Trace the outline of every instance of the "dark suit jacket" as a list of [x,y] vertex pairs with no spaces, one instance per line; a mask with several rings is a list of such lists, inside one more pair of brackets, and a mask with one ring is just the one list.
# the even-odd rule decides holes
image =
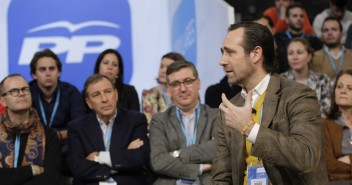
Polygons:
[[[147,124],[145,116],[142,114],[137,112],[124,109],[118,109],[117,115],[113,127],[110,148],[110,152],[112,167],[110,167],[104,164],[99,164],[92,161],[86,160],[86,156],[95,151],[105,151],[102,132],[95,113],[91,113],[72,122],[68,127],[69,141],[68,164],[71,171],[74,177],[75,184],[93,184],[98,185],[98,182],[106,180],[111,176],[120,185],[145,185],[145,180],[142,175],[141,169],[149,160],[150,147],[148,138],[147,137]],[[144,141],[144,145],[137,149],[131,150],[127,150],[129,143],[138,138]],[[117,171],[117,173],[111,174],[111,170]]]
[[221,97],[222,93],[226,93],[225,94],[228,99],[230,99],[236,95],[237,93],[241,92],[241,87],[237,85],[233,85],[231,86],[229,85],[227,76],[226,76],[222,78],[222,80],[218,83],[210,86],[206,89],[205,96],[205,104],[213,108],[218,108],[222,101]]
[[26,145],[27,144],[28,134],[21,135],[21,139],[19,155],[19,166],[16,168],[0,168],[0,184],[3,185],[59,185],[60,179],[61,161],[60,142],[56,133],[53,129],[46,126],[44,126],[45,135],[46,139],[45,140],[46,144],[45,149],[44,166],[44,172],[37,176],[33,176],[31,166],[20,166],[23,159]]
[[[251,155],[255,156],[262,159],[264,164],[265,169],[273,185],[323,185],[328,184],[327,172],[326,168],[323,143],[323,132],[318,103],[315,94],[310,88],[296,82],[286,79],[275,74],[271,76],[263,106],[263,111],[261,125],[255,143],[252,148]],[[245,155],[246,151],[245,146],[246,137],[239,132],[235,131],[226,125],[224,116],[221,112],[217,122],[217,155],[214,161],[213,172],[213,184],[216,185],[234,184],[239,185],[243,184],[244,174],[246,166],[245,161]],[[239,93],[230,101],[237,106],[244,106],[244,100]]]
[[[188,179],[195,180],[198,176],[200,164],[211,163],[215,156],[215,120],[218,110],[210,108],[205,105],[201,105],[200,119],[197,132],[196,144],[187,147],[187,142],[182,130],[179,122],[176,116],[176,107],[172,106],[164,112],[153,115],[151,122],[150,132],[151,152],[151,164],[152,168],[159,176],[154,185],[175,185],[177,179]],[[199,177],[203,185],[207,185],[210,184],[211,176],[210,172],[205,172]],[[175,150],[181,150],[179,159],[173,157],[168,153]]]
[[123,84],[121,89],[117,90],[119,91],[119,96],[118,105],[120,108],[124,108],[130,110],[132,110],[140,112],[140,105],[138,95],[136,90],[134,86],[126,84]]

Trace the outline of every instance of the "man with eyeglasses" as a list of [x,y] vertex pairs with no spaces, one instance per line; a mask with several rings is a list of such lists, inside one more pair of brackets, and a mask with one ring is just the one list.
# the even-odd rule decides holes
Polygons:
[[211,177],[212,161],[215,156],[215,139],[214,141],[215,120],[217,113],[217,109],[213,109],[200,103],[199,99],[200,81],[197,70],[193,64],[189,62],[176,62],[168,66],[166,74],[167,76],[167,88],[174,102],[174,106],[170,107],[164,112],[156,114],[152,117],[150,131],[151,153],[151,164],[153,171],[159,176],[153,185],[184,185],[188,184],[199,185],[206,185],[210,184]]
[[30,64],[30,70],[32,77],[34,80],[29,83],[31,91],[33,102],[32,106],[38,111],[42,123],[55,129],[61,142],[62,149],[63,167],[62,172],[63,176],[61,185],[70,185],[70,174],[66,165],[67,141],[67,123],[86,114],[85,106],[81,95],[77,88],[71,84],[66,82],[60,81],[60,78],[62,70],[62,65],[60,60],[56,54],[49,49],[46,49],[41,51],[36,52],[33,57]]
[[5,77],[0,83],[0,104],[5,107],[5,111],[0,116],[0,185],[42,185],[46,184],[57,185],[60,177],[60,144],[57,135],[53,129],[41,124],[39,117],[35,109],[31,108],[32,100],[28,83],[21,75],[15,74]]

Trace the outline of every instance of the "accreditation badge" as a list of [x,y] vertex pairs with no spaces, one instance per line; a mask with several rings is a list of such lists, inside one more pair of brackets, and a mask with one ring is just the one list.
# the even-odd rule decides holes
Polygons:
[[248,168],[248,185],[269,185],[269,179],[266,172],[264,167],[262,163],[261,162],[257,162],[259,163],[251,164]]

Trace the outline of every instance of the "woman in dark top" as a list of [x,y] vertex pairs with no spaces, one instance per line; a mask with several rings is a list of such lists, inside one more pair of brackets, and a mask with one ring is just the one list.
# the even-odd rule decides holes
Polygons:
[[94,70],[94,74],[98,73],[105,75],[111,79],[115,83],[118,93],[118,107],[122,107],[131,110],[140,111],[140,106],[137,91],[136,93],[135,87],[127,84],[124,84],[123,79],[123,61],[120,53],[113,49],[107,49],[100,54],[97,59]]

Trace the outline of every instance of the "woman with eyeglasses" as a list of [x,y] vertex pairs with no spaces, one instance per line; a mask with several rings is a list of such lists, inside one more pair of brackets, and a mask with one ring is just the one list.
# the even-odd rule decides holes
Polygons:
[[334,85],[334,89],[332,93],[332,102],[330,112],[327,117],[323,122],[324,126],[325,148],[326,154],[325,152],[328,173],[330,181],[352,179],[352,170],[351,166],[352,150],[352,69],[342,71],[337,75],[336,81]]

